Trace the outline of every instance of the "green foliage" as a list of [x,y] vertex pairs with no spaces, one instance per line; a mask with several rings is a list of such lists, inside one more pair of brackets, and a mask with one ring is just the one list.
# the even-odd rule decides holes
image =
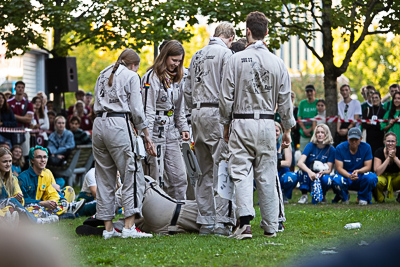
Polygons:
[[[0,40],[7,45],[7,58],[20,53],[19,48],[23,52],[27,51],[31,45],[47,50],[55,57],[68,55],[71,49],[84,42],[92,44],[95,48],[108,47],[112,49],[131,47],[137,49],[149,44],[153,41],[160,41],[168,39],[188,40],[191,36],[190,32],[174,26],[176,22],[188,18],[191,23],[198,22],[194,17],[197,11],[196,7],[188,1],[175,1],[121,0],[117,1],[105,0],[92,1],[76,0],[52,0],[32,1],[20,0],[1,0],[0,5]],[[43,32],[53,31],[53,46],[47,48]]]
[[358,89],[365,85],[372,85],[384,95],[388,93],[388,89],[391,84],[400,82],[400,71],[398,67],[400,64],[400,50],[398,45],[400,41],[400,35],[388,41],[388,37],[385,35],[374,35],[372,36],[367,36],[365,40],[358,50],[355,53],[348,69],[345,74],[350,80],[351,87]]

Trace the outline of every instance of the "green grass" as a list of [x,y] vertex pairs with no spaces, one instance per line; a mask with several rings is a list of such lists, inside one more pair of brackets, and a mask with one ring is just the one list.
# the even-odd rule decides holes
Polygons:
[[[309,255],[321,255],[320,251],[334,247],[338,249],[349,246],[357,246],[362,240],[370,243],[389,235],[394,232],[400,230],[400,204],[393,200],[389,200],[385,203],[365,206],[359,206],[355,203],[356,195],[352,194],[350,205],[335,204],[315,205],[310,204],[306,205],[290,204],[285,207],[287,222],[285,223],[286,229],[275,238],[269,239],[262,237],[263,231],[259,226],[260,218],[258,206],[256,206],[257,217],[252,221],[253,239],[240,241],[213,236],[199,236],[195,234],[183,234],[171,236],[156,236],[150,239],[118,239],[104,240],[99,237],[80,237],[75,234],[75,228],[83,222],[84,218],[60,222],[57,228],[61,233],[60,241],[71,250],[72,257],[78,261],[73,266],[220,266],[280,266],[295,265],[307,259]],[[362,225],[362,229],[348,230],[343,229],[344,224],[359,221]],[[300,192],[295,189],[291,203],[296,203],[300,196]],[[333,192],[328,192],[328,199],[333,199]],[[279,245],[270,245],[274,243]]]

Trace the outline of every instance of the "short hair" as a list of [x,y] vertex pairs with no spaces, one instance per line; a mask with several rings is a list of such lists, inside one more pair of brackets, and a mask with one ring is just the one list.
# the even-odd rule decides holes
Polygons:
[[316,103],[317,104],[321,102],[322,103],[325,105],[326,105],[326,103],[324,99],[318,99]]
[[256,11],[248,14],[246,20],[246,28],[249,28],[253,38],[257,40],[263,40],[268,30],[268,20],[264,14],[258,11]]
[[25,88],[25,83],[22,81],[18,81],[15,83],[15,87],[20,84],[22,84]]
[[376,91],[376,88],[372,85],[367,85],[366,88],[367,92],[368,90],[372,90]]
[[55,117],[57,114],[53,111],[51,110],[47,112],[48,117],[50,115],[51,115]]
[[81,119],[77,116],[72,116],[69,121],[69,123],[72,123],[73,121],[77,121],[79,125],[81,123]]
[[245,49],[245,45],[243,43],[239,42],[233,42],[230,49],[236,53],[244,50]]
[[317,139],[316,135],[317,129],[318,127],[322,127],[324,129],[325,135],[325,139],[323,140],[323,144],[326,145],[331,145],[334,143],[332,135],[328,126],[327,125],[322,123],[322,124],[317,125],[314,131],[310,141],[311,141],[311,143],[317,144]]
[[37,145],[34,147],[30,148],[29,153],[29,159],[32,160],[33,160],[34,156],[34,151],[38,150],[42,150],[46,152],[46,153],[48,157],[48,152],[47,148],[42,147],[42,146]]
[[390,89],[391,88],[396,88],[400,89],[400,85],[396,83],[391,84],[389,87],[389,91]]
[[66,118],[64,116],[61,115],[57,116],[54,120],[54,124],[56,124],[58,120],[63,119],[65,122],[66,120]]
[[219,37],[221,36],[224,38],[229,38],[233,36],[235,36],[235,32],[234,28],[231,23],[227,22],[221,22],[216,28],[214,34],[215,37]]
[[82,89],[78,89],[75,93],[75,96],[82,95],[84,96],[86,92]]
[[381,100],[381,95],[379,91],[376,91],[371,94],[373,95],[378,95]]
[[340,90],[345,87],[348,87],[350,91],[352,91],[350,85],[346,84],[342,84],[344,85],[340,86],[340,89],[338,90]]

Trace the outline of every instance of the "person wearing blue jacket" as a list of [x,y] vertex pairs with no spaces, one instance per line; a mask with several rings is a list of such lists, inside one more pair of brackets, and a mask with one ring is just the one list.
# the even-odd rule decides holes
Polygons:
[[58,166],[64,164],[69,154],[75,146],[74,136],[72,132],[66,129],[65,130],[66,119],[62,116],[57,116],[54,121],[55,131],[49,136],[47,149],[49,150],[49,160],[48,165],[54,165]]

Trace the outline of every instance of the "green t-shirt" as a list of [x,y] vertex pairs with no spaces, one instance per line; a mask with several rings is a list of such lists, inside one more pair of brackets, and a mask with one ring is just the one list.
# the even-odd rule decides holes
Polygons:
[[[300,102],[298,110],[298,117],[301,117],[302,119],[313,118],[318,115],[317,109],[316,106],[318,99],[315,99],[315,101],[311,103],[308,102],[307,99],[305,99]],[[306,129],[310,129],[308,128],[312,127],[312,121],[308,122],[303,122],[304,125]],[[308,137],[303,133],[303,129],[301,128],[300,128],[300,132],[301,136],[306,137]]]
[[389,111],[390,108],[392,103],[392,100],[389,101],[385,103],[384,104],[384,109],[388,111]]
[[[387,132],[392,132],[394,133],[398,136],[400,136],[400,122],[395,122],[392,127],[387,130]],[[381,128],[382,132],[383,130],[387,125],[388,127],[389,122],[382,122],[381,124]],[[389,119],[389,112],[391,111],[387,111],[384,116],[383,119]],[[400,115],[400,111],[396,111],[394,117],[395,118],[399,117]]]

